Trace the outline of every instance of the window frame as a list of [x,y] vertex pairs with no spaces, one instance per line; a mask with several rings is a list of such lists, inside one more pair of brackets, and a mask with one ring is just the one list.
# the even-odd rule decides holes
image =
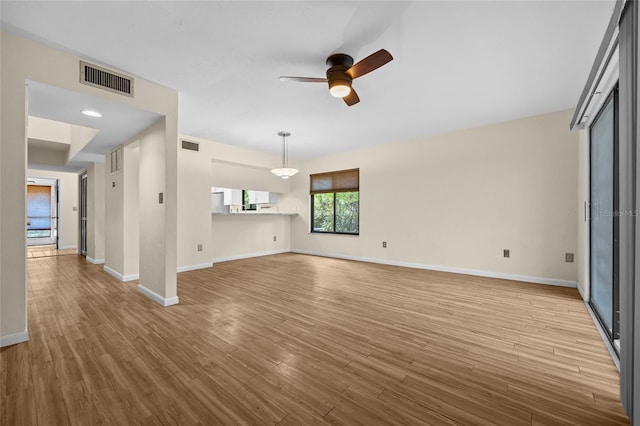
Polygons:
[[[355,236],[360,236],[360,194],[359,181],[359,168],[314,174],[310,174],[310,214],[310,233],[321,234],[350,235]],[[337,213],[337,194],[342,193],[352,193],[354,192],[358,194],[357,205],[358,205],[357,214],[357,232],[348,232],[336,231]],[[333,209],[332,213],[333,231],[320,231],[315,229],[315,196],[321,194],[332,194],[333,198]],[[328,189],[314,190],[314,177],[330,177],[334,178],[340,175],[348,174],[352,174],[357,172],[356,184],[348,187],[342,187],[334,185]]]

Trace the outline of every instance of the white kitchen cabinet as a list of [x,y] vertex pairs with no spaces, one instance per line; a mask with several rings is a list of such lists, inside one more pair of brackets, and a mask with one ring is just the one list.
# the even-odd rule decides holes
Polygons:
[[224,198],[224,205],[243,205],[242,194],[242,190],[238,189],[233,189],[223,188]]
[[264,191],[259,191],[249,190],[248,192],[249,204],[270,204],[277,203],[277,193],[275,193]]

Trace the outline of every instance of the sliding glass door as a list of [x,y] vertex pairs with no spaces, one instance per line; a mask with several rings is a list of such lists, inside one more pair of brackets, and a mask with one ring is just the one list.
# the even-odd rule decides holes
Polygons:
[[590,304],[612,342],[619,337],[619,310],[617,260],[618,256],[618,208],[617,191],[618,187],[617,174],[617,155],[618,151],[617,134],[617,89],[614,89],[590,127],[590,201],[591,205],[590,238]]

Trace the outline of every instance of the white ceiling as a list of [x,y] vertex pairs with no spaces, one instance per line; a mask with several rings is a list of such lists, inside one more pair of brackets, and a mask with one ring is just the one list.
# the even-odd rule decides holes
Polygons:
[[[80,171],[89,163],[101,160],[101,156],[108,152],[114,147],[138,134],[161,118],[159,114],[134,108],[102,98],[79,93],[33,81],[28,81],[29,115],[100,130],[96,135],[82,150],[79,154],[66,164],[66,170]],[[102,113],[102,118],[92,118],[80,113],[84,108]],[[30,147],[37,147],[43,149],[52,149],[53,143],[49,146],[43,146],[43,141],[36,142],[29,140]]]
[[[116,2],[0,1],[2,28],[74,53],[79,56],[179,90],[179,129],[181,133],[278,154],[281,140],[276,132],[290,130],[290,158],[304,159],[372,145],[400,141],[574,107],[584,84],[613,9],[612,1],[423,1],[409,2],[281,1]],[[357,61],[382,47],[393,53],[394,61],[353,83],[362,101],[351,108],[329,95],[326,85],[278,81],[280,75],[324,77],[327,55],[337,52],[349,53]],[[40,110],[43,116],[60,109],[54,98]]]

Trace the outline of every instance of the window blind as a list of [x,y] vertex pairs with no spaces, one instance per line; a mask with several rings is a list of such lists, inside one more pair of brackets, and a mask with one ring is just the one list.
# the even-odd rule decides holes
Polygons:
[[310,194],[326,193],[331,192],[350,192],[359,191],[359,169],[349,169],[351,170],[346,170],[322,173],[310,175]]

